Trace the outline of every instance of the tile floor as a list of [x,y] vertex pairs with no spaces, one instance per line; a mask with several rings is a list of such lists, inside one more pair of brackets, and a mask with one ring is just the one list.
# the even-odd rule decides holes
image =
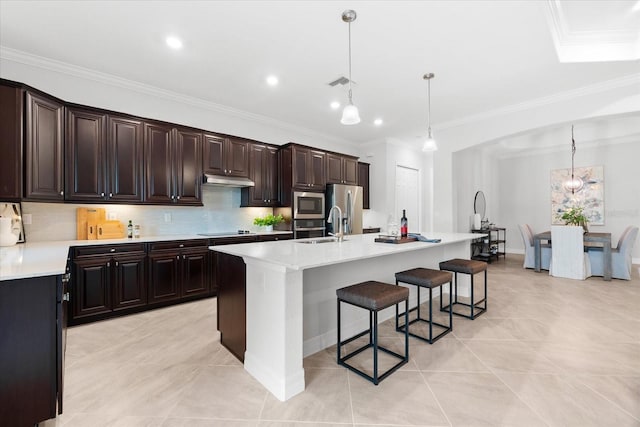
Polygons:
[[[639,266],[634,266],[633,280],[605,282],[596,277],[583,281],[560,279],[522,269],[522,257],[510,254],[506,260],[489,265],[489,310],[474,321],[454,316],[454,331],[433,345],[410,339],[410,362],[376,387],[335,364],[335,346],[305,359],[306,391],[284,403],[277,400],[243,370],[242,365],[218,343],[215,332],[215,298],[68,329],[64,415],[40,425],[57,426],[269,427],[390,426],[640,426],[640,289]],[[402,348],[402,340],[388,322],[380,329],[385,345]]]

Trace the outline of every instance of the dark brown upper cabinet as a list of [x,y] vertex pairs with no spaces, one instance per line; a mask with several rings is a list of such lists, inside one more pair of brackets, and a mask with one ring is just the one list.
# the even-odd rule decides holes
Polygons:
[[203,165],[204,173],[214,175],[228,176],[249,178],[249,150],[250,142],[241,138],[231,137],[204,133],[204,158]]
[[363,209],[370,209],[370,165],[367,163],[359,162],[357,163],[358,169],[358,185],[363,188]]
[[23,91],[21,87],[12,85],[8,82],[0,82],[0,151],[2,155],[0,159],[0,200],[9,201],[19,201],[22,196],[23,156],[22,145],[23,113]]
[[292,146],[292,170],[293,174],[292,181],[292,188],[300,190],[325,191],[326,182],[325,167],[325,154],[324,152],[304,147]]
[[26,106],[25,159],[25,199],[43,201],[64,201],[64,150],[63,130],[64,105],[53,98],[27,91],[25,102]]
[[79,201],[104,201],[106,197],[107,154],[106,149],[106,134],[107,118],[105,114],[94,113],[86,110],[68,107],[66,117],[67,124],[66,131],[66,141],[65,145],[67,170],[66,175],[66,200]]
[[254,187],[241,188],[241,207],[272,207],[277,206],[279,202],[278,191],[277,149],[278,148],[261,144],[250,144],[249,153],[249,178],[255,183]]
[[144,123],[145,165],[146,186],[145,197],[145,202],[164,204],[202,205],[201,198],[202,166],[202,133],[184,129],[176,129],[169,125],[154,123]]
[[141,202],[143,193],[142,178],[142,159],[143,147],[141,122],[118,116],[108,116],[104,113],[80,108],[67,108],[66,144],[66,200],[92,202]]
[[292,191],[303,191],[324,192],[326,185],[326,176],[325,153],[310,147],[290,143],[281,147],[278,153],[279,157],[279,198],[281,206],[291,206],[292,202]]
[[342,155],[333,153],[327,153],[326,156],[327,171],[326,184],[338,184],[357,185],[357,158]]

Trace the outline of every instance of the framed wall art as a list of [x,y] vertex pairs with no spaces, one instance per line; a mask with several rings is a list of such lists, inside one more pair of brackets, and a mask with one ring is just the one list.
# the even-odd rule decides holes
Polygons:
[[551,210],[552,224],[557,225],[561,225],[565,222],[560,218],[566,209],[572,207],[582,207],[584,213],[588,220],[589,225],[604,225],[604,177],[603,166],[591,166],[587,167],[578,167],[574,168],[574,176],[582,180],[582,188],[576,191],[572,194],[571,190],[566,188],[565,183],[571,180],[571,168],[551,170]]

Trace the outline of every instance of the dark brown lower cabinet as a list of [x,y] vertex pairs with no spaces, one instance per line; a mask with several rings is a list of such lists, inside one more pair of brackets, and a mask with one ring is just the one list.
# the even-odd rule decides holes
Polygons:
[[199,240],[195,241],[185,241],[153,243],[148,255],[149,273],[149,296],[148,300],[149,304],[158,303],[205,295],[210,294],[209,273],[209,253],[207,240]]
[[63,303],[64,283],[60,275],[3,281],[0,285],[0,423],[4,426],[31,426],[62,413],[63,374],[64,364],[64,339],[66,332]]
[[216,272],[218,289],[217,308],[217,323],[222,344],[241,361],[244,361],[244,355],[246,348],[246,290],[245,286],[246,276],[246,266],[242,258],[227,254],[216,252],[214,257],[216,261]]
[[115,311],[145,306],[147,302],[145,265],[146,255],[144,244],[81,247],[75,249],[75,254],[73,260],[73,267],[71,301],[72,311],[70,320],[72,324],[82,323],[89,320],[110,317]]

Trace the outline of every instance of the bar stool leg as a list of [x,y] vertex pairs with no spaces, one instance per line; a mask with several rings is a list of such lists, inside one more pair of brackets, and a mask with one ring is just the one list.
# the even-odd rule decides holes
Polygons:
[[341,322],[340,310],[341,306],[339,298],[337,301],[337,361],[338,365],[340,363],[341,355],[341,326],[340,322]]
[[373,317],[373,324],[372,328],[373,332],[373,355],[374,361],[373,359],[374,371],[374,385],[378,385],[379,380],[378,379],[378,334],[377,315],[377,311],[372,311],[370,317]]

